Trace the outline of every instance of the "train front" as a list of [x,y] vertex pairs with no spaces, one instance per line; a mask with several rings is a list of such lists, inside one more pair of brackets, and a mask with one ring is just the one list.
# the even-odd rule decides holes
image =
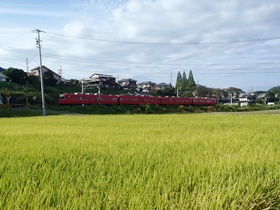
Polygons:
[[67,94],[61,94],[60,93],[59,98],[58,104],[60,105],[64,105],[68,104],[65,96]]

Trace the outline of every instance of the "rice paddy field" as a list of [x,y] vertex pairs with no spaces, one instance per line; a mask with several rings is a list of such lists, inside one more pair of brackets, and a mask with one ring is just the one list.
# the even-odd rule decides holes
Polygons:
[[280,209],[280,114],[175,114],[173,115],[103,115],[59,116],[12,118],[0,118],[0,209],[146,209]]

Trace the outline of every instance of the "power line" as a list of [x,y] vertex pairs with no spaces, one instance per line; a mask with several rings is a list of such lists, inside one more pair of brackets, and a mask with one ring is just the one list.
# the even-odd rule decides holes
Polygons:
[[231,44],[242,43],[255,42],[270,41],[275,40],[279,40],[280,38],[280,36],[274,37],[264,38],[254,39],[242,40],[238,40],[219,42],[194,42],[182,43],[154,42],[142,42],[130,41],[132,42],[126,41],[116,40],[100,39],[84,37],[74,36],[56,33],[50,32],[46,32],[49,34],[66,37],[78,39],[88,40],[102,42],[114,43],[123,44],[145,45],[164,45],[177,46],[196,45],[214,45]]
[[[271,41],[276,40],[280,40],[280,36],[263,38],[252,39],[240,40],[223,41],[219,42],[186,42],[180,43],[160,42],[151,42],[131,41],[115,40],[105,39],[101,39],[85,37],[75,36],[57,33],[51,32],[45,32],[46,34],[50,34],[59,36],[72,38],[79,39],[95,41],[102,42],[114,43],[125,44],[145,45],[168,45],[172,46],[172,45],[176,46],[193,45],[213,45],[228,44],[243,43],[254,42]],[[29,32],[28,32],[24,30],[20,31],[5,31],[0,32],[0,34],[29,34]]]

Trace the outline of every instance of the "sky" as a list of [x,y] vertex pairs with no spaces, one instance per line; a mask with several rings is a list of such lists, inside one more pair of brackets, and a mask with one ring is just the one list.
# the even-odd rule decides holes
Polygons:
[[35,42],[39,34],[34,30],[39,29],[42,49],[42,64],[58,73],[60,71],[64,79],[87,79],[94,73],[113,75],[118,80],[128,78],[135,79],[138,83],[146,81],[171,83],[175,85],[178,73],[186,72],[187,77],[191,69],[196,83],[211,88],[224,88],[235,87],[240,88],[244,91],[264,91],[276,86],[280,86],[280,0],[229,0],[225,1],[217,0],[91,0],[0,0],[0,67],[7,68],[12,67],[27,71],[40,65],[39,50]]

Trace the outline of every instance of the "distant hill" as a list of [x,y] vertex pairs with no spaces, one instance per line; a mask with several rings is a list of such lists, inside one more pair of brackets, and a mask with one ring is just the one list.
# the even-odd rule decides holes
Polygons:
[[0,72],[7,70],[1,67],[0,68]]
[[280,91],[280,86],[275,86],[277,87],[274,87],[268,90],[271,91]]

